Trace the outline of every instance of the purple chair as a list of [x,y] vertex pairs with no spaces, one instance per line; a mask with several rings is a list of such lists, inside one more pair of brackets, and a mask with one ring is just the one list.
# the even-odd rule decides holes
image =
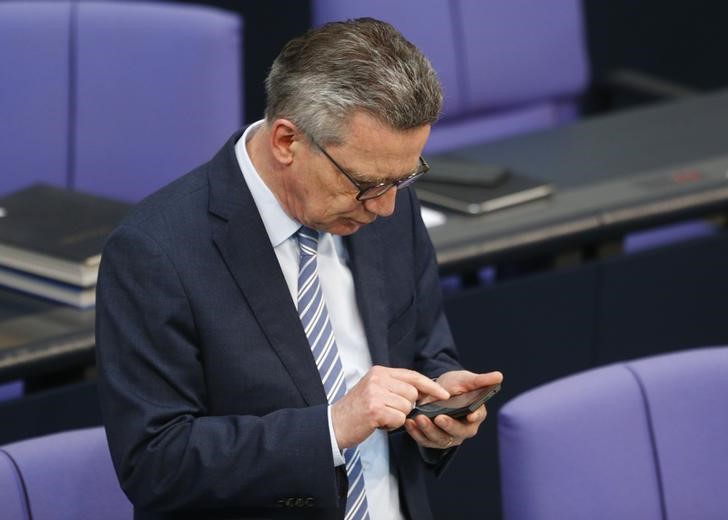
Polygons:
[[10,382],[0,383],[0,402],[13,399],[18,398],[24,395],[24,390],[25,386],[23,380],[16,380]]
[[725,489],[728,465],[728,347],[689,350],[605,366],[561,379],[525,393],[506,403],[500,411],[498,424],[504,515],[505,520],[588,519],[593,520],[623,518],[646,520],[670,518],[681,519],[725,519],[728,514],[728,494]]
[[44,182],[64,187],[67,182],[69,111],[69,72],[68,51],[70,36],[70,2],[22,2],[0,1],[0,63],[3,71],[0,77],[0,150],[3,171],[0,175],[0,195],[21,189],[35,182]]
[[623,252],[628,254],[635,253],[689,240],[717,234],[719,230],[715,224],[704,220],[696,219],[631,233],[625,236],[622,246]]
[[242,125],[242,23],[239,15],[208,7],[144,2],[106,2],[58,0],[29,2],[13,1],[0,2],[0,59],[6,72],[0,80],[0,151],[7,174],[0,176],[0,194],[41,181],[134,202],[208,159],[231,134]]
[[426,149],[427,153],[438,153],[519,133],[552,127],[573,119],[577,115],[576,98],[585,90],[588,80],[588,63],[580,1],[576,0],[559,0],[548,2],[536,0],[491,0],[484,2],[461,0],[406,0],[395,2],[384,0],[312,0],[313,23],[317,26],[329,21],[368,16],[389,21],[429,57],[438,73],[446,94],[442,118],[434,127]]
[[0,518],[6,520],[131,520],[133,516],[133,507],[121,490],[111,462],[104,429],[97,427],[87,429],[64,432],[22,441],[0,447]]

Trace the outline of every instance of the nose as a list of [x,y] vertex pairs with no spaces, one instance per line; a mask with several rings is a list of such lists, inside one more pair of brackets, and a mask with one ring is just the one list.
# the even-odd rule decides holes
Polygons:
[[391,215],[395,208],[396,192],[398,191],[394,188],[392,188],[379,197],[372,199],[365,200],[363,203],[366,209],[370,212],[375,214],[380,217],[386,217]]

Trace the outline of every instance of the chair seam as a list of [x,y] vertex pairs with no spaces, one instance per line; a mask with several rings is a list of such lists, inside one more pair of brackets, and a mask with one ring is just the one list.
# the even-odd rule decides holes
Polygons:
[[78,20],[79,0],[71,0],[70,4],[69,19],[68,58],[68,88],[67,111],[68,122],[66,170],[66,186],[70,189],[74,189],[76,182],[77,103],[78,73],[77,53],[78,51]]
[[659,496],[660,500],[661,516],[663,520],[667,520],[667,511],[662,471],[659,458],[659,454],[657,448],[657,443],[652,412],[644,383],[638,372],[629,364],[622,364],[632,374],[639,389],[643,403],[652,452]]
[[22,493],[23,502],[25,515],[28,520],[32,520],[33,518],[32,512],[30,506],[30,502],[25,481],[18,465],[12,455],[4,449],[0,448],[0,454],[2,454],[6,457],[13,467],[19,482],[20,482],[20,490]]
[[455,51],[454,62],[458,88],[458,92],[461,98],[461,102],[459,107],[457,107],[456,113],[467,113],[466,107],[470,107],[471,103],[469,84],[469,76],[467,68],[466,50],[464,32],[464,25],[462,19],[462,11],[459,0],[450,0],[449,5],[450,17],[454,51]]

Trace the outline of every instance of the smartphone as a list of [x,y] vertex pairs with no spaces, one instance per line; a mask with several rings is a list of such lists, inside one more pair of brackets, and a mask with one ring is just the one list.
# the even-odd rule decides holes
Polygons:
[[438,415],[447,415],[456,419],[464,417],[476,410],[493,396],[501,390],[501,384],[495,384],[454,396],[446,400],[436,401],[416,406],[408,416],[410,419],[421,414],[433,419]]

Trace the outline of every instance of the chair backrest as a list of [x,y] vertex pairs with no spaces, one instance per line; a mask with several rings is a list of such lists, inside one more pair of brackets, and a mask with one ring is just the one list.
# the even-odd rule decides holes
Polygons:
[[24,394],[24,390],[25,386],[23,380],[17,380],[0,384],[0,402],[20,397]]
[[0,194],[41,181],[131,201],[135,201],[208,159],[242,122],[242,23],[239,15],[208,7],[133,1],[105,2],[58,0],[30,2],[14,1],[0,2],[0,60],[6,73],[0,78],[0,150],[4,171],[0,178]]
[[103,427],[91,428],[64,432],[22,441],[0,447],[0,518],[8,520],[132,520],[133,508],[119,486],[112,464]]
[[715,235],[719,233],[719,227],[712,222],[699,219],[690,220],[658,227],[630,233],[625,236],[622,245],[623,252],[628,254],[635,253],[702,237]]
[[548,2],[536,0],[490,0],[484,3],[465,0],[405,0],[394,2],[383,0],[312,0],[313,24],[320,25],[329,21],[368,16],[390,22],[429,57],[438,73],[446,95],[442,118],[434,127],[426,149],[432,154],[521,132],[551,127],[573,118],[577,114],[575,99],[585,89],[588,79],[588,64],[580,0],[559,0]]
[[0,179],[0,195],[22,188],[34,182],[45,182],[65,187],[67,181],[70,77],[68,50],[70,35],[70,2],[0,2],[0,61],[3,71],[0,77],[0,154],[2,160]]
[[15,465],[7,453],[0,449],[0,502],[4,517],[8,520],[25,520],[30,518],[22,481]]
[[641,519],[688,518],[714,519],[725,518],[728,511],[726,476],[728,472],[728,347],[690,350],[601,367],[559,380],[522,394],[504,405],[499,414],[499,438],[504,516],[508,520],[637,518]]

